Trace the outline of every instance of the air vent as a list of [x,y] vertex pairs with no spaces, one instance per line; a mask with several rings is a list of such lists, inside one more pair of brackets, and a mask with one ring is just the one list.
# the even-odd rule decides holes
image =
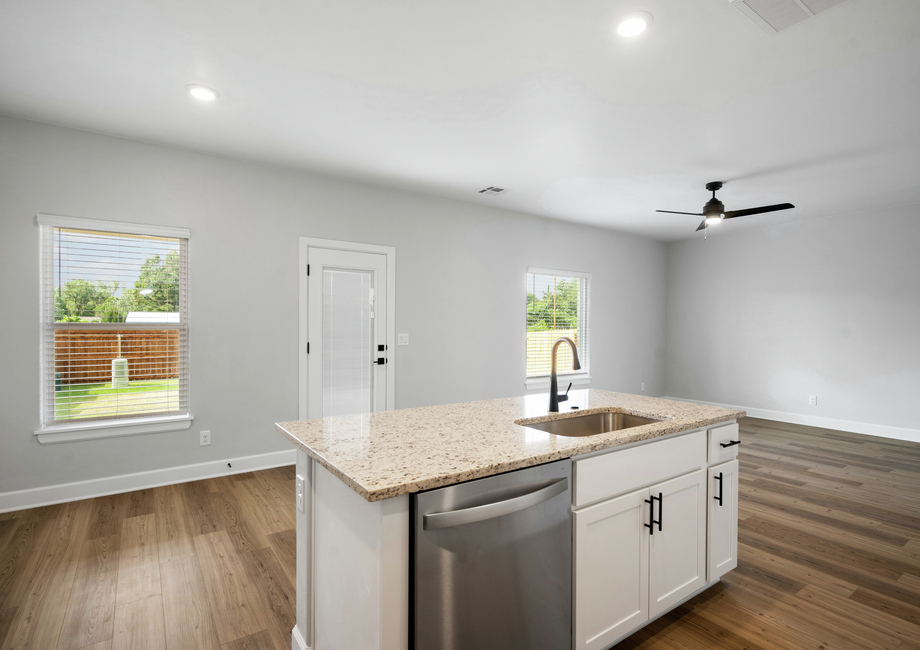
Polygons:
[[768,33],[775,34],[846,1],[844,0],[731,0],[732,3]]
[[507,191],[505,188],[491,186],[480,190],[478,193],[486,195],[496,195],[504,193]]

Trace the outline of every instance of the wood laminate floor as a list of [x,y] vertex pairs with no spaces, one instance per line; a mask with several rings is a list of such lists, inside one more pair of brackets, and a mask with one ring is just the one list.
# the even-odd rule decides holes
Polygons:
[[114,650],[177,649],[200,650],[290,650],[295,608],[295,532],[294,467],[290,466],[14,512],[0,515],[0,649],[5,650]]
[[722,578],[722,582],[615,646],[617,650],[799,649],[920,650],[920,444],[750,418],[741,421],[741,446],[739,452],[739,567]]
[[[141,649],[288,650],[294,619],[295,552],[293,466],[10,513],[0,514],[0,649]],[[920,650],[920,445],[750,418],[743,421],[740,460],[739,567],[714,587],[615,646],[617,650],[792,649],[867,649]]]

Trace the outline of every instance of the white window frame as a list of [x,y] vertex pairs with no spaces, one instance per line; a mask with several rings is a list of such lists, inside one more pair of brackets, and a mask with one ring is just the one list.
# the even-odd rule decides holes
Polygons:
[[[588,281],[587,290],[584,301],[584,314],[579,313],[579,329],[583,334],[586,347],[584,357],[579,351],[580,371],[561,371],[557,373],[560,391],[564,391],[570,381],[575,386],[587,386],[591,383],[590,368],[590,337],[589,333],[591,273],[586,272],[544,268],[540,267],[527,267],[524,277],[525,289],[525,297],[529,288],[527,280],[529,274],[535,274],[582,278]],[[529,390],[542,390],[550,388],[550,375],[545,375],[530,377],[526,377],[526,350],[527,320],[525,307],[524,323],[525,387]]]
[[[53,305],[48,309],[45,287],[48,273],[53,273],[53,263],[44,247],[46,238],[39,236],[41,322],[40,329],[40,428],[32,432],[42,444],[56,443],[127,436],[160,432],[188,430],[194,418],[191,413],[99,420],[61,424],[45,425],[47,410],[45,387],[47,381],[45,339],[46,328],[53,325]],[[35,223],[40,227],[58,227],[115,232],[129,234],[190,239],[190,229],[43,214],[37,214]],[[185,325],[187,336],[189,331],[187,321]]]

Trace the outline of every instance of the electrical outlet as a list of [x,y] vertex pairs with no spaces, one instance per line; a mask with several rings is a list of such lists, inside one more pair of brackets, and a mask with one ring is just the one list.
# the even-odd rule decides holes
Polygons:
[[641,383],[641,390],[643,393],[646,389],[646,385],[643,381],[643,383]]
[[816,406],[817,404],[817,397],[814,395],[810,395],[808,399],[808,401],[809,405]]
[[409,345],[409,334],[407,333],[402,333],[398,334],[398,345]]
[[296,492],[296,504],[298,509],[302,514],[304,511],[304,481],[303,476],[297,475],[295,480]]
[[200,446],[206,446],[211,444],[211,434],[210,430],[200,431]]

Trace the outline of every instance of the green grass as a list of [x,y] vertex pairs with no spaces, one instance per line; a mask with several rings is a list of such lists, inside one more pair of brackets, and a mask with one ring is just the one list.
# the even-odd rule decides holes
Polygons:
[[64,385],[60,391],[55,391],[55,419],[73,419],[97,417],[108,415],[134,415],[147,412],[160,412],[178,409],[178,379],[131,381],[127,387],[113,389],[112,382]]

